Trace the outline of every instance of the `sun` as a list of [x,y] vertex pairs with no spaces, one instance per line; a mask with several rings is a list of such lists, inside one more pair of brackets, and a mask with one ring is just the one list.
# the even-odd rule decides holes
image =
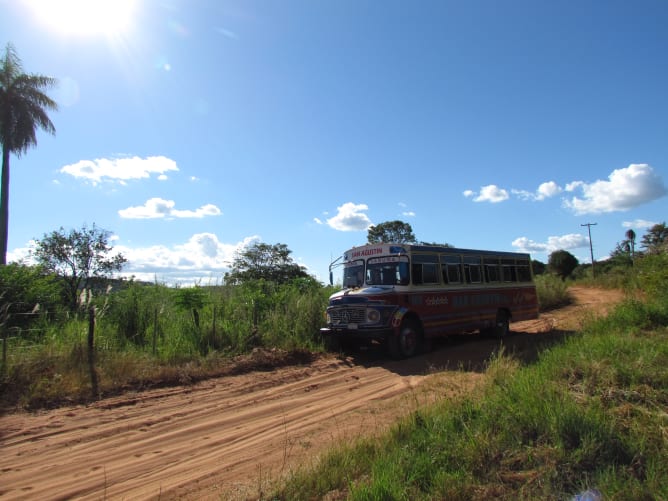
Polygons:
[[24,0],[37,20],[44,24],[50,29],[62,34],[85,36],[98,35],[111,36],[118,35],[126,30],[132,19],[136,4],[136,0]]

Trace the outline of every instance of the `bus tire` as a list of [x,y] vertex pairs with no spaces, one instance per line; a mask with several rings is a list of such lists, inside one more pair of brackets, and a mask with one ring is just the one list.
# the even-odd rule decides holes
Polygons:
[[498,310],[495,325],[493,331],[493,335],[498,339],[502,339],[506,337],[509,333],[510,329],[510,320],[508,312],[504,310]]
[[422,332],[419,323],[414,320],[408,319],[403,322],[397,335],[392,335],[388,341],[388,346],[390,354],[394,359],[402,359],[412,357],[419,353],[422,342]]

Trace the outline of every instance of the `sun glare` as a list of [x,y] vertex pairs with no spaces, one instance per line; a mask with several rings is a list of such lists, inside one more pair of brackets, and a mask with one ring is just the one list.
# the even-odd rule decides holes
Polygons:
[[26,4],[30,7],[32,12],[39,21],[45,24],[51,29],[63,34],[88,36],[93,35],[102,35],[109,36],[118,35],[126,29],[132,17],[135,6],[137,0],[25,0]]

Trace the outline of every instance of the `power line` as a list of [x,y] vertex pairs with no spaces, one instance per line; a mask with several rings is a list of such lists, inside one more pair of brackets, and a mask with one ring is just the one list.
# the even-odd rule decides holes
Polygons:
[[584,224],[581,224],[582,227],[587,226],[588,228],[589,239],[590,247],[590,252],[592,268],[592,278],[594,278],[595,277],[594,266],[593,247],[591,235],[591,226],[597,225],[597,223],[588,223]]

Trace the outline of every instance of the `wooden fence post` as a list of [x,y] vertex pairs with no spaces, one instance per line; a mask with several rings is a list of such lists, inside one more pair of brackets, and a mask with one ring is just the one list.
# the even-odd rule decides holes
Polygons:
[[158,310],[157,306],[154,310],[154,325],[152,341],[152,353],[155,357],[157,350],[157,343],[158,321]]
[[89,369],[91,381],[92,395],[93,399],[98,399],[99,397],[98,379],[95,364],[95,347],[94,343],[95,321],[95,306],[90,306],[88,313],[88,355]]
[[[0,308],[0,333],[2,336],[2,366],[0,370],[0,375],[3,379],[7,372],[7,351],[8,335],[9,329],[7,325],[10,317],[9,309],[10,307],[10,303],[4,303]],[[0,296],[1,300],[4,296],[4,292]]]
[[0,325],[0,331],[2,335],[2,367],[0,371],[0,377],[5,378],[7,371],[7,330],[5,327],[4,323]]

